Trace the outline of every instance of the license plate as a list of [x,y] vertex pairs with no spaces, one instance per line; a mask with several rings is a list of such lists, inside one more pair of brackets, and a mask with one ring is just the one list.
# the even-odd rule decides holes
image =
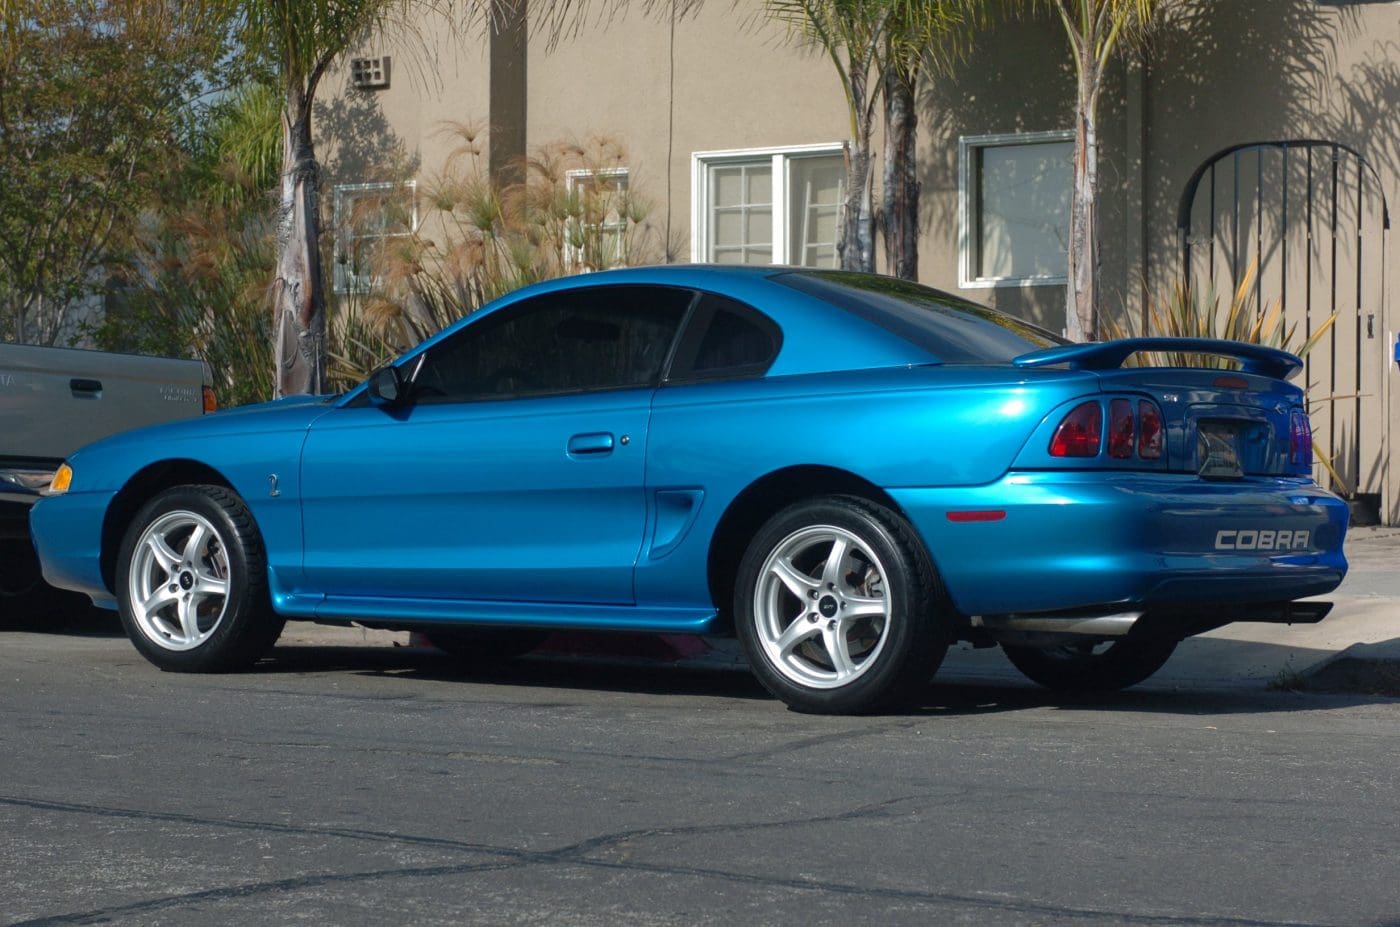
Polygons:
[[1200,421],[1197,430],[1197,460],[1199,464],[1199,475],[1205,480],[1238,480],[1243,478],[1240,449],[1241,439],[1241,429],[1236,423],[1217,421]]

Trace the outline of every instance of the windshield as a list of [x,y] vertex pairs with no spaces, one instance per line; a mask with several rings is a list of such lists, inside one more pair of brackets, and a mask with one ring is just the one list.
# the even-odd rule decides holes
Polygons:
[[879,326],[922,348],[945,364],[1005,364],[1020,355],[1069,342],[1028,322],[916,283],[892,277],[840,271],[790,271],[773,276],[776,282],[824,300]]

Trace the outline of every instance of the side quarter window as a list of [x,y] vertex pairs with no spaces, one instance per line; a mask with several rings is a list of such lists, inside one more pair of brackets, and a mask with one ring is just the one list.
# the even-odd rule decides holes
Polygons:
[[675,383],[762,376],[772,364],[781,345],[781,330],[767,316],[744,304],[722,296],[707,293],[702,295],[678,350],[667,382]]
[[581,288],[530,298],[463,328],[459,333],[430,349],[416,382],[420,402],[430,403],[513,398],[655,385],[695,293],[685,289],[650,286],[602,286]]

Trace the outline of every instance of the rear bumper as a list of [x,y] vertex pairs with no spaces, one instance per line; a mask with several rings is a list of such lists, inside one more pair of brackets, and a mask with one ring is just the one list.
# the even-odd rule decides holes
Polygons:
[[[1342,546],[1348,520],[1346,503],[1304,478],[1253,479],[1235,483],[1205,482],[1193,476],[1172,474],[1016,472],[988,486],[954,489],[894,489],[889,492],[920,531],[957,610],[969,616],[1056,612],[1117,606],[1152,612],[1185,606],[1222,607],[1275,603],[1330,592],[1339,585],[1347,572]],[[959,513],[975,512],[990,520],[950,520]]]

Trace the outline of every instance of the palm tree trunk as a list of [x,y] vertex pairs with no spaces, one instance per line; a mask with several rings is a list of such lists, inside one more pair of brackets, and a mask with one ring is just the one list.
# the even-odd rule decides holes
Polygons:
[[1092,64],[1086,63],[1081,73],[1076,111],[1076,132],[1073,171],[1073,188],[1068,249],[1068,276],[1066,324],[1068,338],[1075,342],[1096,340],[1096,316],[1099,274],[1096,202],[1098,163],[1096,116],[1100,74]]
[[276,349],[275,396],[323,392],[327,391],[325,348],[325,304],[319,256],[318,169],[312,144],[310,96],[298,85],[289,89],[283,115],[283,161],[277,229],[279,254],[272,295]]
[[866,79],[856,77],[857,69],[852,67],[851,90],[854,136],[846,151],[846,168],[847,182],[840,235],[837,246],[841,269],[868,272],[874,270],[874,222],[872,197],[871,146],[872,122],[868,115]]
[[891,68],[887,75],[885,99],[886,128],[885,147],[886,154],[883,177],[884,201],[882,229],[886,260],[894,276],[917,281],[920,185],[917,176],[916,144],[918,119],[913,87],[916,78]]

